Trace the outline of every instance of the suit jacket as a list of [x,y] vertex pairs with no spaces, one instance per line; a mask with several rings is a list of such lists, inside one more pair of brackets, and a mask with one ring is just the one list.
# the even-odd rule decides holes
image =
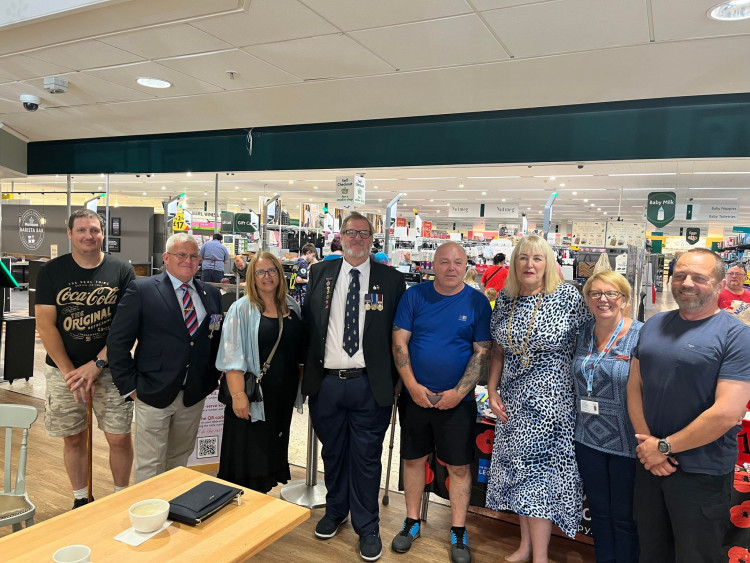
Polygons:
[[[377,293],[383,296],[383,310],[366,310],[363,337],[363,351],[370,384],[374,396],[379,406],[392,406],[394,401],[394,385],[398,376],[393,360],[391,346],[393,321],[398,303],[405,290],[405,282],[402,274],[393,268],[376,262],[370,257],[370,273],[368,293]],[[304,394],[314,396],[319,392],[323,376],[324,360],[331,301],[343,260],[321,261],[310,268],[303,312],[308,337],[306,362],[302,388]]]
[[[211,315],[222,313],[220,291],[216,288],[194,279],[194,285],[206,311],[206,315],[192,338],[188,332],[180,305],[169,276],[165,272],[156,276],[138,279],[130,283],[118,306],[107,340],[109,365],[115,385],[122,394],[136,390],[138,399],[155,408],[165,408],[174,401],[182,387],[186,376],[183,398],[184,406],[194,405],[216,389],[220,372],[214,366],[221,334],[217,329],[209,339]],[[138,343],[133,357],[131,351],[136,339]]]

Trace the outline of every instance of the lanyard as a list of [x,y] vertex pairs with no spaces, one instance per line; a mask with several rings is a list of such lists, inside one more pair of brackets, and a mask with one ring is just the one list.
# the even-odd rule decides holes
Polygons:
[[581,370],[587,382],[587,387],[588,397],[591,397],[594,373],[600,361],[609,353],[623,326],[624,322],[624,318],[622,318],[616,328],[603,350],[599,354],[588,372],[587,373],[586,366],[592,355],[594,346],[594,331],[592,327],[592,332],[587,356],[584,359],[581,366]]

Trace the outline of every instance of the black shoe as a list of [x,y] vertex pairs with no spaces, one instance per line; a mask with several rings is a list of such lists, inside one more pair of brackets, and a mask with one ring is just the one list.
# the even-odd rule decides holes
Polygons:
[[346,523],[347,519],[346,517],[335,519],[326,514],[317,524],[315,530],[315,536],[320,539],[329,539],[335,536],[342,524]]
[[376,561],[381,557],[382,551],[382,543],[378,530],[368,535],[360,536],[360,555],[363,560],[371,562]]
[[412,545],[413,541],[420,536],[421,527],[420,520],[407,517],[404,521],[401,531],[393,538],[391,546],[392,550],[398,553],[404,553],[408,552]]
[[457,528],[451,527],[450,536],[452,546],[451,551],[451,559],[452,563],[471,563],[471,554],[468,545],[468,536],[465,528]]
[[[88,498],[76,498],[75,500],[74,498],[74,503],[72,509],[75,509],[85,505],[89,503]],[[92,503],[94,499],[92,497]]]

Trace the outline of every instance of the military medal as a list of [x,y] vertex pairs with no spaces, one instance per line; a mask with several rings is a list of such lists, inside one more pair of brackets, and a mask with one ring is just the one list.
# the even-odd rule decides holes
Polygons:
[[365,297],[365,311],[369,311],[375,308],[376,306],[373,301],[374,294],[366,294]]
[[214,332],[220,327],[223,316],[222,314],[212,314],[210,318],[209,325],[209,340],[213,337]]

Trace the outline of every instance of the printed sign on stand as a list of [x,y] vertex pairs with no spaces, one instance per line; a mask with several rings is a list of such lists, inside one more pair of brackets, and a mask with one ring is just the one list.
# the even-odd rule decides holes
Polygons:
[[225,406],[218,401],[218,389],[206,397],[202,413],[195,445],[194,450],[188,459],[187,466],[210,464],[218,463],[220,459],[221,441],[223,431],[224,415]]

